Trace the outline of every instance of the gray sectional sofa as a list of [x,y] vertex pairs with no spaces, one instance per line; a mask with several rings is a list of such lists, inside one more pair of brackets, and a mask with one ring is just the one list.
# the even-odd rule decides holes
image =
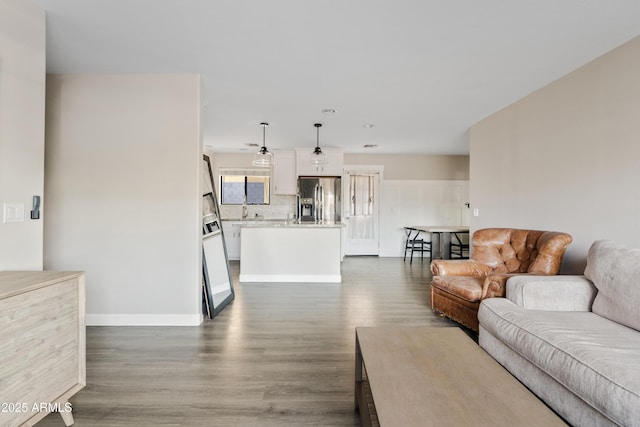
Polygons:
[[584,276],[519,276],[508,279],[505,298],[484,299],[479,310],[479,344],[500,363],[570,424],[577,426],[640,426],[640,251],[609,241],[597,241],[590,247]]

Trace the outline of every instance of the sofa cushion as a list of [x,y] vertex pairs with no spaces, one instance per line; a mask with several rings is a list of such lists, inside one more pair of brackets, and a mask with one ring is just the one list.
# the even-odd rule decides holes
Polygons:
[[609,240],[601,240],[593,243],[588,253],[587,264],[585,271],[585,277],[593,282],[598,291],[593,304],[592,311],[606,318],[640,331],[640,284],[640,250],[627,247]]
[[480,306],[479,321],[483,328],[493,335],[500,338],[504,344],[545,372],[589,405],[620,425],[635,425],[640,419],[640,371],[637,367],[640,359],[640,333],[590,312],[575,312],[526,310],[503,298],[484,299]]
[[464,276],[434,276],[430,285],[439,289],[462,298],[470,302],[480,301],[482,295],[484,276],[480,277]]

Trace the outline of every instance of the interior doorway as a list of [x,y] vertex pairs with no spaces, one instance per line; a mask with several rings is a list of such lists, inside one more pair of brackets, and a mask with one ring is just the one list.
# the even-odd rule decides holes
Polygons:
[[382,166],[345,166],[343,185],[344,202],[343,217],[346,225],[345,234],[345,255],[379,255],[379,190],[382,171]]

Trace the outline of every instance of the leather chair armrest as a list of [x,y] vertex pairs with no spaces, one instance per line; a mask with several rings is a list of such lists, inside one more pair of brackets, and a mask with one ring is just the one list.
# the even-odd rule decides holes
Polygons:
[[491,267],[477,262],[473,260],[434,260],[431,264],[431,272],[437,276],[471,276],[475,277],[484,276],[491,272]]
[[506,293],[506,284],[508,279],[515,276],[526,275],[530,273],[511,273],[509,274],[492,274],[487,276],[484,281],[481,299],[499,297],[505,297]]
[[485,279],[483,284],[483,288],[482,292],[481,299],[497,297],[504,297],[506,293],[506,280],[515,274],[495,274],[493,275],[488,275]]
[[510,273],[508,274],[496,274],[488,275],[485,279],[483,285],[483,289],[481,299],[497,297],[506,297],[506,284],[508,279],[515,276],[531,276],[535,275],[540,276],[546,276],[539,273]]

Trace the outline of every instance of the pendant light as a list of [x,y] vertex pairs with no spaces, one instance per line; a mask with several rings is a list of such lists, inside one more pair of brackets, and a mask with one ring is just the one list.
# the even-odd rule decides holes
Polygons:
[[253,166],[264,167],[270,167],[273,162],[273,154],[269,152],[267,148],[265,143],[266,139],[266,128],[269,124],[265,122],[259,123],[263,128],[263,144],[259,151],[255,154],[252,163]]
[[317,142],[316,146],[314,150],[310,156],[310,163],[314,165],[322,165],[328,163],[327,154],[323,153],[319,145],[319,130],[322,125],[321,123],[315,123],[313,127],[316,127],[317,135]]

